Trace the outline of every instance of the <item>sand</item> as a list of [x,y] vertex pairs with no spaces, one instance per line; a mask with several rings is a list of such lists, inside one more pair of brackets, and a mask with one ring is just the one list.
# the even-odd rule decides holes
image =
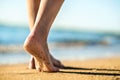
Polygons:
[[39,72],[35,70],[31,70],[27,69],[27,62],[26,64],[22,64],[6,65],[0,65],[0,80],[120,80],[120,58],[106,58],[104,59],[97,59],[82,61],[78,60],[72,61],[68,60],[70,61],[62,61],[64,65],[68,66],[65,68],[67,69],[61,69],[60,72],[54,73]]

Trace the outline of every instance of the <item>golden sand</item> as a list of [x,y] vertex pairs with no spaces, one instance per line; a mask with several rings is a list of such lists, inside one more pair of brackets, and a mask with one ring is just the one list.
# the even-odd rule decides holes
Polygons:
[[65,69],[61,69],[60,72],[54,73],[39,72],[35,70],[31,70],[27,69],[27,64],[23,64],[7,65],[0,65],[0,80],[120,80],[120,58],[109,58],[105,59],[98,59],[82,61],[77,60],[75,61],[63,61],[63,64],[67,66],[66,67]]

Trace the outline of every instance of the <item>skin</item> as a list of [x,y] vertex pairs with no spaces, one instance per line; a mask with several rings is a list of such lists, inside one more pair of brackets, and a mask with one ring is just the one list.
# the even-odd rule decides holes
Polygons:
[[[40,0],[27,0],[28,14],[29,12],[28,16],[29,14],[28,19],[29,17],[29,25],[31,31],[33,27],[35,22],[38,11],[40,3]],[[46,44],[46,48],[54,65],[55,66],[60,67],[58,68],[63,68],[64,67],[59,60],[55,59],[49,52],[48,46]],[[35,63],[34,57],[32,55],[31,57],[28,68],[31,69],[35,69],[36,68]]]
[[[38,0],[29,0],[27,1],[28,5],[28,9],[29,19],[30,28],[31,32],[30,33],[25,41],[24,45],[24,49],[30,54],[34,57],[32,57],[30,63],[30,67],[33,68],[37,67],[35,68],[40,71],[54,72],[59,71],[59,68],[56,66],[62,66],[62,64],[57,60],[50,55],[49,50],[47,44],[47,39],[49,31],[54,20],[61,7],[63,2],[65,1],[61,0],[40,0],[42,1]],[[35,64],[36,61],[36,66],[34,66]]]

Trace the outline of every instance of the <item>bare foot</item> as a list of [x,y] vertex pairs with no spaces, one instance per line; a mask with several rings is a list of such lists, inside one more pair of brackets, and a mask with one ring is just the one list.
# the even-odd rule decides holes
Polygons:
[[[60,68],[64,68],[64,66],[60,61],[56,59],[50,54],[47,43],[46,42],[45,48],[47,52],[48,54],[49,52],[49,55],[54,66]],[[32,55],[31,57],[28,68],[31,69],[36,69],[34,57]]]
[[64,66],[60,61],[56,59],[51,55],[50,56],[52,61],[54,66],[55,66],[59,68],[63,68]]
[[34,57],[32,56],[31,56],[28,67],[30,69],[36,69]]
[[[64,66],[60,61],[56,59],[51,55],[50,56],[50,57],[54,66],[60,68],[64,68]],[[28,68],[31,69],[36,69],[34,57],[32,56],[29,62],[29,64]]]
[[47,44],[47,42],[45,46],[47,50],[52,61],[53,65],[59,68],[63,68],[64,67],[60,61],[56,59],[50,54],[49,49]]
[[[26,40],[24,44],[24,49],[33,56],[34,56],[35,59],[37,63],[37,66],[36,66],[39,70],[40,71],[54,72],[59,71],[59,69],[53,65],[53,64],[50,57],[48,52],[47,51],[44,47],[45,46],[45,42],[41,42],[43,41],[41,40],[35,36],[31,34],[30,34]],[[46,66],[46,70],[44,70],[44,64]],[[40,44],[42,45],[39,45]]]

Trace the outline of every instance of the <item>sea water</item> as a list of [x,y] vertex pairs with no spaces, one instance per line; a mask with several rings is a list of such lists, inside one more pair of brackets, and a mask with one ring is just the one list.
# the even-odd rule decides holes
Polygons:
[[[51,54],[55,57],[62,60],[83,60],[97,58],[111,57],[116,56],[120,56],[120,34],[110,33],[95,32],[81,31],[66,30],[62,29],[54,29],[50,30],[50,33],[48,38],[48,42],[50,49]],[[0,25],[0,46],[6,46],[4,47],[11,45],[22,45],[24,42],[26,38],[29,33],[29,31],[28,27],[18,27],[14,26],[10,27],[2,25]],[[29,61],[30,55],[23,51],[12,51],[12,52],[7,50],[7,47],[5,52],[1,51],[0,52],[0,64],[9,64],[20,63],[24,63]],[[45,35],[43,34],[42,34],[43,36]],[[12,46],[11,49],[13,48]]]

